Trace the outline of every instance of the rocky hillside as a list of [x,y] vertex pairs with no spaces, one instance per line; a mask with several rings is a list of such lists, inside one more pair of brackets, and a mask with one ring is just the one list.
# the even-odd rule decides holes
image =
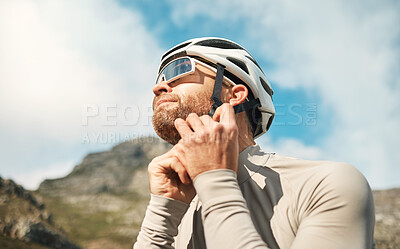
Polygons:
[[[44,209],[44,204],[33,197],[17,198],[17,194],[10,195],[15,199],[19,198],[30,204],[29,208],[17,203],[6,207],[9,209],[18,210],[13,217],[16,221],[19,216],[24,217],[29,213],[28,209],[36,210],[34,217],[47,226],[54,227],[54,223],[60,225],[63,229],[61,235],[65,234],[75,243],[84,249],[110,248],[114,249],[131,248],[137,236],[149,198],[147,170],[147,166],[151,159],[166,152],[171,146],[156,138],[151,137],[145,139],[135,140],[123,143],[114,147],[109,151],[89,154],[73,170],[70,174],[63,178],[44,181],[34,194],[41,197],[46,205],[46,209],[51,211],[52,215]],[[400,189],[390,189],[392,190],[373,191],[376,209],[376,217],[375,238],[379,249],[400,248]],[[27,239],[23,236],[17,235],[16,229],[1,228],[2,231],[15,231],[0,238],[0,245],[6,244],[11,246],[4,248],[49,248],[38,244],[33,244],[39,240]],[[0,201],[0,214],[4,212],[3,197]],[[22,239],[16,241],[10,237]],[[3,215],[0,221],[4,223]],[[30,247],[22,247],[27,244]],[[26,232],[20,234],[30,234]],[[20,245],[16,242],[25,244]]]
[[376,221],[375,230],[375,237],[377,244],[378,249],[400,249],[400,188],[385,190],[373,191],[374,200],[375,204]]
[[88,154],[79,165],[76,166],[70,174],[65,177],[60,179],[46,180],[40,184],[38,192],[42,194],[60,197],[60,196],[83,195],[95,195],[101,193],[121,193],[134,192],[135,183],[132,178],[135,171],[142,166],[146,166],[152,158],[167,151],[170,145],[155,137],[148,137],[146,138],[138,139],[123,143],[114,147],[109,151]]
[[45,202],[54,214],[54,220],[63,227],[68,235],[81,246],[88,249],[103,248],[130,248],[137,236],[149,198],[147,167],[148,163],[155,157],[164,153],[172,147],[156,137],[149,137],[122,143],[114,147],[109,151],[89,154],[73,170],[68,176],[58,179],[46,180],[40,184],[37,194],[43,196]]
[[62,230],[55,225],[50,214],[46,209],[44,203],[36,198],[33,194],[25,190],[19,185],[15,184],[13,181],[0,178],[0,244],[2,249],[9,248],[44,248],[67,249],[79,249],[79,247],[67,239]]

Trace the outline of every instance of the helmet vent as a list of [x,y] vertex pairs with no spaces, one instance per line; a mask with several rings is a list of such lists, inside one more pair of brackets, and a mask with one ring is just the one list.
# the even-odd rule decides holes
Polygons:
[[273,91],[265,81],[262,77],[258,78],[260,79],[261,84],[267,93],[272,97],[273,93]]
[[194,45],[210,47],[225,49],[237,49],[244,50],[242,47],[234,43],[227,41],[219,39],[210,39],[206,40],[200,41],[195,44]]
[[170,54],[175,51],[184,47],[185,47],[191,43],[192,42],[186,42],[171,49],[162,56],[161,61],[165,59],[163,58],[165,58]]
[[238,59],[231,57],[229,57],[225,58],[240,68],[248,74],[249,74],[248,68],[247,68],[246,64],[242,61]]
[[263,72],[263,71],[259,65],[255,60],[255,59],[250,56],[245,55],[245,57],[252,61],[259,69]]

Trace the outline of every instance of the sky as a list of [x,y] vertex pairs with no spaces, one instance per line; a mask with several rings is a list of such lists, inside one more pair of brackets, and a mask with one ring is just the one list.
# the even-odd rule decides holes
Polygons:
[[88,153],[107,150],[120,142],[155,134],[151,125],[151,110],[152,92],[159,60],[163,52],[185,40],[197,37],[212,36],[230,39],[242,45],[256,58],[274,89],[273,98],[277,113],[270,130],[256,141],[266,151],[303,159],[344,161],[352,164],[364,174],[373,189],[400,187],[400,132],[400,1],[345,0],[329,1],[306,0],[301,2],[292,0],[248,1],[229,0],[197,1],[115,0],[59,1],[43,0],[37,1],[5,0],[0,2],[0,146],[1,156],[0,177],[11,178],[28,189],[36,189],[43,179],[66,176]]

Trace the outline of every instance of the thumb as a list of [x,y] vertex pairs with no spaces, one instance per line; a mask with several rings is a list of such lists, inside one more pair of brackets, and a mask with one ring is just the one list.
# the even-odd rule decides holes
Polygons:
[[234,122],[236,121],[235,116],[235,114],[233,106],[228,103],[224,103],[224,104],[217,108],[214,114],[213,119],[215,121],[222,123],[227,123]]

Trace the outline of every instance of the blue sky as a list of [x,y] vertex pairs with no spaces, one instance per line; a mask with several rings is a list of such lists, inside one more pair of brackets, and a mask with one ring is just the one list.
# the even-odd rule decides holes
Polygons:
[[229,1],[225,0],[201,1],[129,1],[125,0],[75,1],[1,1],[0,6],[0,89],[0,132],[3,163],[0,168],[0,176],[11,178],[31,189],[35,189],[43,178],[64,176],[90,152],[105,150],[127,139],[153,134],[150,119],[151,91],[159,58],[164,51],[187,39],[204,36],[217,36],[234,40],[249,50],[264,70],[273,88],[277,115],[269,132],[256,141],[266,150],[290,156],[309,159],[345,161],[354,164],[367,178],[373,188],[386,188],[399,186],[400,138],[398,130],[400,126],[400,66],[400,4],[396,1],[301,1]]
[[[166,2],[160,2],[154,5],[154,1],[140,1],[120,1],[121,5],[131,9],[139,10],[141,13],[145,13],[142,17],[145,26],[160,42],[162,49],[167,50],[180,42],[196,37],[222,37],[237,41],[252,52],[257,50],[257,42],[244,39],[245,32],[237,32],[246,28],[244,16],[232,21],[210,21],[206,15],[199,14],[191,18],[183,18],[176,23],[170,18],[165,18],[172,15],[171,6]],[[274,97],[274,103],[276,103],[278,115],[276,117],[276,122],[272,126],[270,135],[273,140],[283,136],[296,137],[302,140],[305,144],[312,145],[317,144],[319,139],[329,130],[325,128],[330,126],[329,116],[322,115],[328,111],[322,104],[319,96],[317,92],[300,86],[294,89],[280,88],[279,85],[274,86],[274,90],[278,93]],[[302,122],[299,126],[299,116],[304,117],[306,114],[307,104],[314,104],[324,109],[319,110],[318,123],[311,128]],[[253,52],[253,55],[266,71],[270,68],[274,68],[274,62],[273,58],[267,58],[259,55]],[[296,106],[289,106],[290,103],[296,103]]]

